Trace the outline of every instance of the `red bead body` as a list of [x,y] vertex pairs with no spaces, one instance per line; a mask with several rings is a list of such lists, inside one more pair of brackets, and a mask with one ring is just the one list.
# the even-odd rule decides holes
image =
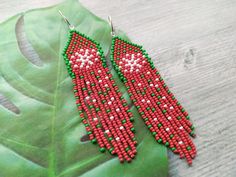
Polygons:
[[68,45],[66,48],[64,55],[68,70],[73,80],[74,91],[79,113],[90,139],[93,143],[97,142],[100,147],[100,151],[102,152],[106,149],[112,154],[117,154],[121,162],[126,161],[130,162],[136,153],[136,142],[134,138],[133,126],[130,120],[132,116],[126,103],[118,89],[106,65],[105,58],[100,46],[94,41],[84,35],[74,31],[71,31],[70,38]]
[[189,118],[188,114],[181,106],[164,82],[151,60],[141,46],[133,44],[118,37],[114,37],[112,44],[112,56],[111,56],[113,65],[116,69],[121,79],[124,83],[130,96],[150,131],[154,136],[158,143],[162,143],[173,150],[173,152],[178,153],[181,158],[185,158],[190,165],[196,154],[196,149],[189,135],[194,136],[192,123],[188,120]]

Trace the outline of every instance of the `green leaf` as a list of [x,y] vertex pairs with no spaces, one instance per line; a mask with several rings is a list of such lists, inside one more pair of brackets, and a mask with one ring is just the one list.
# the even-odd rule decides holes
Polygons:
[[[100,42],[106,55],[109,51],[111,41],[110,28],[107,22],[95,16],[75,0],[70,0],[58,5],[47,8],[32,10],[25,13],[16,15],[0,25],[0,94],[3,95],[8,106],[4,104],[0,106],[0,177],[10,177],[14,176],[21,177],[76,177],[80,176],[87,177],[93,176],[100,177],[131,177],[156,176],[161,177],[167,176],[167,157],[166,148],[157,144],[139,117],[135,108],[132,108],[135,118],[134,126],[137,131],[138,149],[138,153],[136,159],[130,164],[120,164],[118,158],[107,153],[103,154],[99,152],[99,148],[88,141],[84,128],[78,115],[74,99],[71,79],[68,74],[61,53],[67,41],[68,29],[66,25],[58,13],[59,8],[67,17],[71,23],[75,25],[77,30]],[[26,38],[39,58],[39,64],[35,63],[33,59],[25,55],[21,48],[21,42],[16,33],[16,25],[24,18],[23,30]],[[118,84],[122,91],[125,92],[124,87],[118,79],[113,69],[112,71]],[[14,108],[15,112],[9,109],[9,105]],[[120,34],[127,38],[123,33]]]

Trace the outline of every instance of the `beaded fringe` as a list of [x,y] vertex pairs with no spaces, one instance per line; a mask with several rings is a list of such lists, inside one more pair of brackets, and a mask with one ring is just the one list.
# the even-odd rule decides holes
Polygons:
[[155,138],[158,143],[162,143],[171,149],[174,153],[178,153],[181,158],[186,158],[188,164],[192,164],[192,160],[196,154],[196,149],[189,135],[193,137],[195,136],[194,132],[194,128],[192,124],[189,120],[188,114],[175,98],[168,88],[151,60],[146,53],[146,51],[142,49],[142,47],[124,40],[118,37],[113,37],[111,58],[113,65],[127,89],[130,97],[143,119],[146,125]]
[[134,129],[131,122],[135,119],[130,111],[126,102],[114,81],[111,74],[108,69],[102,49],[98,43],[81,33],[72,30],[70,33],[70,37],[63,54],[68,71],[72,79],[74,87],[74,93],[76,100],[76,102],[80,116],[92,143],[98,143],[101,152],[103,152],[107,149],[111,154],[117,154],[120,162],[126,161],[130,162],[135,157],[136,151],[135,145],[137,144],[134,134]]

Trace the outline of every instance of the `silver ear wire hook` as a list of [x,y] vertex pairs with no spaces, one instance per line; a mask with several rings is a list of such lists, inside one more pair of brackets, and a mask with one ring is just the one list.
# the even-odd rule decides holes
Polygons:
[[111,16],[108,16],[108,21],[110,25],[111,29],[111,35],[114,36],[115,36],[115,34],[114,27],[112,21]]
[[68,20],[59,9],[58,11],[59,13],[62,17],[66,23],[68,25],[69,29],[73,30],[75,27],[71,24],[70,23]]

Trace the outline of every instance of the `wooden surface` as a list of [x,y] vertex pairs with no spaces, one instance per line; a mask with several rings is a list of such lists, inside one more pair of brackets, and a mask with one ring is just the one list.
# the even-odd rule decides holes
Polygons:
[[[151,0],[147,1],[141,0],[129,0],[125,1],[117,0],[82,0],[83,4],[94,13],[100,17],[106,19],[108,14],[113,17],[113,21],[116,27],[126,32],[133,42],[143,45],[147,50],[162,74],[166,82],[189,113],[196,128],[197,137],[194,141],[198,150],[198,156],[194,161],[192,167],[188,167],[184,161],[177,158],[179,157],[169,153],[170,160],[169,175],[175,177],[236,177],[236,64],[236,0],[230,0]],[[29,0],[19,1],[15,0],[11,1],[5,0],[0,0],[0,21],[2,21],[18,12],[24,11],[29,9],[47,6],[60,2],[60,0],[43,0],[33,1]]]

